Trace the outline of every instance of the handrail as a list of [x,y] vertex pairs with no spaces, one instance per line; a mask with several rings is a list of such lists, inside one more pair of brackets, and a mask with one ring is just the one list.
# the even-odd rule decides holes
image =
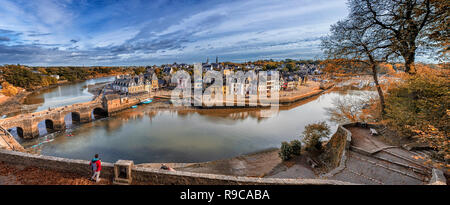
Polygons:
[[[14,145],[12,145],[4,138],[2,134],[0,134],[0,135],[5,143],[13,150],[15,150],[15,149]],[[2,127],[0,125],[0,131],[2,131],[6,137],[8,135],[10,136],[11,134],[6,130]]]

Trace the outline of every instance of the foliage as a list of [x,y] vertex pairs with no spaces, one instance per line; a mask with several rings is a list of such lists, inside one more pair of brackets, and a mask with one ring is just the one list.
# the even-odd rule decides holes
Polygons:
[[300,141],[298,140],[294,140],[290,142],[290,146],[292,147],[292,154],[298,156],[301,154],[301,147],[302,145]]
[[3,65],[5,66],[0,66],[0,70],[3,71],[3,76],[6,81],[13,85],[17,87],[22,87],[27,89],[31,89],[39,87],[45,87],[56,83],[58,82],[57,78],[51,77],[51,75],[56,75],[60,76],[60,80],[66,80],[70,82],[74,82],[87,79],[101,76],[118,74],[131,71],[131,68],[125,69],[118,67],[40,67],[34,68],[21,65]]
[[45,82],[43,82],[43,78],[40,74],[34,73],[29,69],[23,66],[17,65],[8,65],[10,66],[6,66],[2,69],[4,74],[4,79],[11,84],[18,87],[29,88],[31,88],[35,86],[39,86]]
[[1,84],[3,89],[1,90],[2,94],[4,94],[6,96],[14,96],[18,93],[18,89],[12,85],[7,82],[4,82]]
[[321,139],[324,138],[328,137],[330,133],[330,129],[326,122],[322,121],[322,122],[310,124],[306,126],[305,125],[305,130],[303,132],[303,141],[305,145],[305,149],[308,150],[321,150],[322,148]]
[[275,65],[270,64],[266,64],[264,68],[266,70],[273,70],[277,68],[277,66]]
[[377,102],[377,98],[370,94],[362,94],[360,95],[353,95],[343,96],[337,97],[332,100],[333,107],[325,108],[325,109],[330,117],[330,120],[338,123],[361,122],[371,122],[376,121],[380,119],[380,113],[378,108],[379,104]]
[[437,154],[434,157],[445,163],[427,161],[435,166],[439,167],[446,166],[447,169],[450,169],[450,140],[448,136],[448,131],[443,131],[438,129],[432,125],[426,125],[428,126],[423,126],[418,129],[411,129],[416,134],[415,138],[421,142],[426,143],[433,149],[437,150]]
[[431,0],[431,4],[432,3],[435,10],[436,15],[434,21],[436,23],[430,24],[425,35],[428,39],[435,43],[430,46],[437,48],[437,53],[440,54],[439,56],[444,62],[448,60],[449,55],[448,54],[450,50],[449,43],[450,32],[449,28],[450,22],[449,13],[450,1],[446,0]]
[[142,74],[146,72],[146,68],[144,67],[139,67],[135,69],[134,70],[135,74],[138,75]]
[[286,161],[292,158],[293,152],[293,150],[291,146],[288,142],[283,142],[282,141],[281,146],[279,153],[280,158],[284,161]]
[[322,67],[323,65],[323,70],[328,73],[336,74],[367,74],[369,73],[367,69],[360,63],[356,61],[351,59],[339,58],[335,57],[337,58],[327,59],[325,60],[320,63]]
[[405,136],[414,137],[420,141],[428,144],[437,150],[441,159],[450,160],[449,145],[449,133],[450,125],[449,118],[450,114],[449,99],[450,90],[449,88],[450,84],[448,76],[448,70],[444,69],[432,69],[424,67],[420,74],[408,77],[405,82],[396,87],[389,90],[389,95],[386,101],[386,122],[393,128]]

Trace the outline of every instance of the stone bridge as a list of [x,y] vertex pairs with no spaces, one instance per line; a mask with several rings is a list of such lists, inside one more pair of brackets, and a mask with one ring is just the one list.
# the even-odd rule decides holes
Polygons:
[[44,120],[48,133],[65,129],[66,124],[65,120],[65,116],[70,114],[72,118],[72,123],[84,123],[92,121],[93,118],[100,117],[104,117],[108,116],[108,113],[100,98],[97,98],[92,101],[84,103],[81,103],[50,109],[33,113],[23,114],[8,118],[0,119],[0,126],[9,131],[15,127],[20,138],[33,138],[39,136],[38,124]]

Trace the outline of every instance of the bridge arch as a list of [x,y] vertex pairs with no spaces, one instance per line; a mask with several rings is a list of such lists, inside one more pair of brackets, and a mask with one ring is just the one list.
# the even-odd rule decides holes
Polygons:
[[64,122],[66,126],[66,127],[75,125],[76,124],[80,124],[81,122],[81,114],[78,112],[74,111],[72,112],[68,112],[64,117]]
[[18,127],[14,127],[7,129],[8,132],[15,137],[24,138],[24,131],[22,127],[16,126]]
[[51,133],[55,131],[55,125],[53,120],[51,119],[46,119],[39,122],[38,122],[37,126],[39,133],[40,136]]
[[107,117],[108,115],[107,111],[105,109],[98,107],[96,108],[94,108],[92,112],[92,119],[99,119]]

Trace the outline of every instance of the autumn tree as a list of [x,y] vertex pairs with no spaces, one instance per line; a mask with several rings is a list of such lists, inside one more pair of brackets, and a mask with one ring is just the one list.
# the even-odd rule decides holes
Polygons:
[[12,85],[7,82],[4,82],[0,85],[2,85],[2,91],[1,89],[2,94],[4,94],[6,96],[14,96],[18,93],[18,89]]
[[430,46],[436,47],[438,52],[440,56],[444,61],[448,60],[448,53],[450,50],[449,44],[450,34],[450,30],[448,29],[450,26],[450,1],[446,0],[432,0],[431,3],[432,4],[436,14],[434,18],[434,23],[430,24],[425,35],[431,42],[435,42]]
[[321,122],[309,124],[305,126],[305,129],[302,134],[303,134],[303,140],[302,140],[305,145],[305,149],[308,150],[321,150],[322,148],[321,139],[327,138],[330,133],[330,127],[326,124],[327,123],[323,121]]
[[[378,40],[391,41],[389,48],[395,56],[404,58],[405,71],[411,74],[415,73],[414,65],[417,52],[419,48],[426,49],[430,48],[434,45],[433,42],[440,41],[444,41],[448,42],[448,0],[354,0],[350,0],[349,5],[351,9],[350,14],[351,18],[356,19],[371,27],[372,32],[382,33],[384,35],[377,35]],[[439,35],[444,33],[447,37]]]
[[134,69],[135,74],[138,75],[146,72],[146,68],[141,66],[142,67],[138,67]]
[[289,69],[287,70],[291,72],[294,71],[295,67],[295,63],[293,62],[289,62],[287,63],[286,64],[286,68]]
[[416,75],[410,77],[397,86],[393,87],[389,90],[390,94],[386,100],[386,120],[388,125],[401,133],[402,136],[407,136],[415,138],[422,142],[426,143],[437,151],[437,158],[447,162],[447,167],[450,162],[450,136],[449,138],[450,124],[449,120],[450,118],[450,81],[448,77],[449,73],[448,69],[431,69],[424,65],[422,69],[418,66],[421,71]]

